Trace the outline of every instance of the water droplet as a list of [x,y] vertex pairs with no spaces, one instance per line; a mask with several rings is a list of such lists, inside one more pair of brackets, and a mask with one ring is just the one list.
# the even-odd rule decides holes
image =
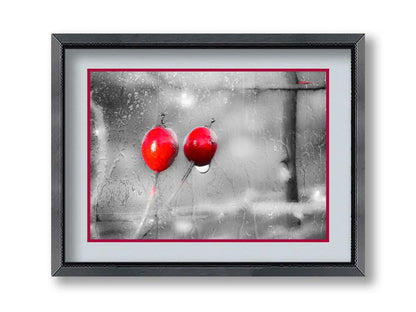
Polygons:
[[208,172],[210,168],[210,164],[203,166],[195,166],[198,171],[202,174],[204,174]]

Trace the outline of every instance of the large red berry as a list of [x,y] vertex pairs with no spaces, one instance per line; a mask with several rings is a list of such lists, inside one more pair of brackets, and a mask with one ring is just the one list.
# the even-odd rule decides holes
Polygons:
[[187,136],[185,140],[184,147],[184,153],[188,160],[194,162],[198,166],[204,166],[209,164],[214,156],[217,148],[217,138],[215,133],[210,129],[206,127],[199,127],[192,130]]
[[173,130],[157,126],[148,132],[144,137],[142,144],[141,150],[143,158],[148,167],[154,171],[161,172],[167,169],[173,162],[178,153],[178,147],[177,136]]

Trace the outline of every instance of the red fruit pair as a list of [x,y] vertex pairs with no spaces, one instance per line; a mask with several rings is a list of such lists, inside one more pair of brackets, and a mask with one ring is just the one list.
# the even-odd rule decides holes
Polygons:
[[[163,126],[163,114],[162,116],[162,126],[157,126],[148,132],[144,137],[141,149],[142,155],[145,162],[149,168],[158,173],[163,171],[170,167],[178,153],[178,144],[177,137],[174,131]],[[192,130],[187,136],[184,143],[184,153],[188,160],[199,166],[204,166],[209,164],[214,156],[217,148],[217,141],[216,134],[211,130],[210,125],[206,127],[199,127]],[[211,124],[215,121],[212,119]]]
[[[164,127],[164,114],[162,114],[160,124],[148,132],[144,137],[141,148],[142,155],[145,162],[149,168],[156,172],[153,186],[151,190],[150,195],[145,208],[143,217],[135,233],[135,237],[143,238],[147,233],[143,234],[143,229],[145,225],[155,193],[158,179],[159,173],[170,167],[178,153],[178,144],[177,137],[174,131]],[[212,118],[210,126],[204,127],[198,127],[191,131],[187,136],[184,143],[184,151],[185,155],[190,162],[190,165],[179,185],[178,189],[174,194],[171,199],[176,195],[186,179],[189,175],[194,165],[199,166],[204,166],[209,164],[214,156],[217,148],[216,135],[210,128],[214,121]],[[155,215],[156,225],[158,229],[158,214],[157,210]]]

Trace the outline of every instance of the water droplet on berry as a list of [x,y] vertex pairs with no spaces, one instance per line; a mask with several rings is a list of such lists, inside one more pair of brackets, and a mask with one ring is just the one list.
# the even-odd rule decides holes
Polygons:
[[208,172],[210,168],[210,164],[203,166],[195,166],[196,169],[202,174],[204,174]]

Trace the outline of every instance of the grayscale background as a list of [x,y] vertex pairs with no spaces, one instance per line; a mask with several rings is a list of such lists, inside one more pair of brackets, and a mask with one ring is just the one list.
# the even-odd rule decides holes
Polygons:
[[[177,133],[180,147],[178,156],[170,168],[160,174],[152,209],[158,209],[159,224],[151,226],[146,238],[152,239],[324,239],[326,235],[326,80],[325,72],[92,72],[90,95],[91,160],[90,165],[91,239],[132,239],[141,220],[155,175],[143,161],[140,150],[143,137],[158,122],[161,111],[166,114],[166,125]],[[178,185],[189,164],[183,153],[183,140],[193,128],[208,124],[211,117],[216,120],[212,127],[218,138],[218,148],[209,171],[203,175],[194,169],[173,201],[167,202]]]

